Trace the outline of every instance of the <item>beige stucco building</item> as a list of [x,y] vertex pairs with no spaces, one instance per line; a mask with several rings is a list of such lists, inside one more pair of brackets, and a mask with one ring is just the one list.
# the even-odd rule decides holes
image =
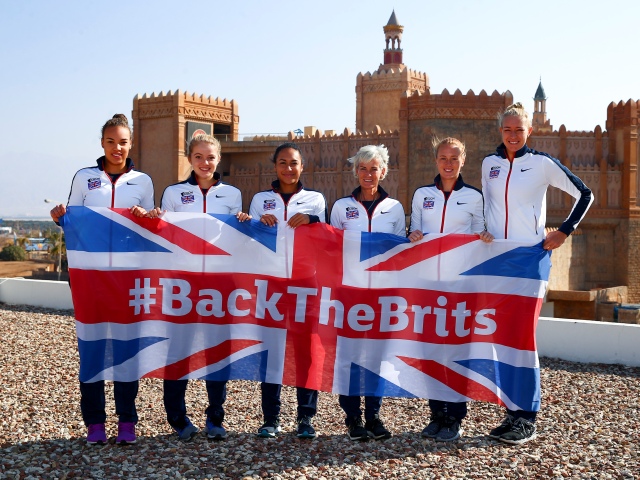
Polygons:
[[[515,100],[510,92],[431,91],[428,74],[408,68],[403,62],[401,43],[403,29],[394,12],[384,28],[383,61],[375,71],[356,73],[356,131],[346,128],[340,132],[323,132],[309,126],[301,136],[290,132],[286,138],[261,137],[246,141],[238,141],[238,105],[232,100],[221,100],[180,91],[138,96],[134,99],[133,118],[136,131],[136,145],[132,155],[141,169],[152,176],[157,190],[157,203],[164,187],[186,177],[189,170],[184,148],[190,131],[203,125],[221,139],[223,152],[220,171],[225,173],[225,180],[241,189],[245,210],[255,192],[268,188],[274,176],[270,156],[278,144],[287,139],[299,142],[307,162],[302,179],[306,186],[322,191],[331,205],[336,199],[349,194],[357,184],[345,161],[366,144],[385,144],[391,153],[390,170],[383,188],[404,204],[407,214],[413,192],[418,187],[432,181],[436,173],[431,151],[431,137],[455,136],[465,141],[468,154],[463,174],[466,182],[480,187],[480,160],[500,143],[496,115]],[[640,239],[640,219],[638,161],[640,150],[638,139],[639,101],[632,100],[608,105],[605,130],[598,126],[588,132],[568,130],[563,124],[555,131],[547,117],[546,95],[540,81],[534,95],[533,132],[528,145],[558,158],[593,190],[596,201],[579,229],[554,256],[555,267],[549,284],[552,290],[589,292],[608,287],[628,286],[628,295],[622,301],[640,302],[640,258],[636,253]],[[548,193],[548,227],[558,227],[569,213],[573,199],[553,188]],[[599,104],[584,108],[606,108]]]

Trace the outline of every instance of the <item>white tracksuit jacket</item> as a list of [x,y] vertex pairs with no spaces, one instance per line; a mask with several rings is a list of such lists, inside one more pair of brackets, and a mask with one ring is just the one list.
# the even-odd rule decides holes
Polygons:
[[546,194],[548,186],[554,186],[573,196],[576,201],[569,215],[558,229],[567,235],[571,234],[585,215],[593,200],[592,192],[584,183],[558,160],[545,153],[536,151],[525,146],[516,153],[513,163],[508,160],[505,147],[502,143],[495,153],[484,158],[482,165],[482,186],[485,199],[485,214],[487,229],[497,239],[508,239],[539,242],[545,238],[546,208]]
[[477,189],[465,183],[460,175],[454,187],[451,192],[448,199],[440,188],[440,175],[436,175],[433,184],[417,188],[413,196],[410,227],[409,232],[418,230],[426,234],[431,233],[450,233],[471,234],[483,232],[485,228],[483,211],[484,207],[483,194]]
[[380,200],[370,213],[358,199],[360,192],[360,186],[353,191],[352,195],[338,199],[333,206],[331,214],[331,226],[345,230],[356,230],[366,232],[375,232],[390,233],[401,236],[406,236],[405,217],[404,210],[400,202],[392,198],[379,186]]
[[259,220],[262,215],[267,214],[272,214],[277,218],[278,222],[282,222],[286,223],[295,213],[300,213],[317,216],[321,222],[327,223],[327,205],[326,200],[323,194],[317,191],[304,189],[300,181],[298,184],[298,189],[291,197],[286,204],[278,191],[279,187],[279,180],[272,183],[272,189],[256,193],[251,202],[249,212],[253,219]]
[[97,166],[84,168],[78,171],[73,178],[70,194],[68,199],[67,206],[89,206],[119,208],[128,208],[138,205],[147,210],[154,209],[154,193],[152,179],[146,174],[135,170],[131,159],[127,159],[127,171],[118,177],[114,183],[103,168],[105,158],[104,156],[97,159]]
[[204,196],[198,184],[193,171],[187,180],[168,186],[163,193],[161,204],[161,209],[171,212],[196,212],[235,215],[241,210],[242,206],[241,191],[235,187],[221,182],[219,173],[214,173],[214,178],[219,182],[209,188],[206,195]]

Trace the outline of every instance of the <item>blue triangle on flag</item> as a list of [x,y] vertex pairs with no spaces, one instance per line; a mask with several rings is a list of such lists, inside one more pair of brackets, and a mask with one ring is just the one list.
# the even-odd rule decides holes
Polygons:
[[352,363],[350,369],[349,395],[354,396],[366,395],[367,396],[380,396],[403,397],[416,398],[415,395],[369,370],[357,364]]
[[129,340],[104,339],[89,341],[78,339],[78,348],[80,360],[80,381],[84,382],[89,380],[104,370],[121,364],[134,357],[144,349],[159,342],[167,340],[167,338],[161,337],[142,337]]
[[265,382],[266,376],[267,363],[268,355],[268,351],[264,350],[247,356],[235,361],[219,370],[208,374],[202,378],[206,380],[219,381],[224,381],[230,378],[237,379],[259,381]]
[[551,265],[550,257],[552,252],[542,249],[542,242],[536,245],[528,247],[519,247],[492,258],[460,274],[463,275],[479,275],[498,276],[539,280],[548,281]]
[[509,364],[488,359],[469,359],[455,361],[460,365],[481,375],[497,385],[509,398],[513,402],[523,410],[528,411],[538,411],[540,407],[540,385],[539,368],[517,367]]
[[375,232],[361,232],[360,259],[361,262],[378,255],[383,254],[401,244],[410,243],[408,239],[398,236],[385,233]]
[[209,214],[212,216],[245,235],[252,238],[262,245],[274,252],[276,252],[277,240],[277,228],[265,225],[258,220],[251,219],[253,220],[243,222],[239,222],[235,216],[230,215]]
[[[150,240],[143,237],[132,230],[90,209],[83,207],[68,207],[69,215],[62,216],[67,249],[76,251],[95,252],[170,252],[167,249]],[[101,232],[97,236],[96,232]]]

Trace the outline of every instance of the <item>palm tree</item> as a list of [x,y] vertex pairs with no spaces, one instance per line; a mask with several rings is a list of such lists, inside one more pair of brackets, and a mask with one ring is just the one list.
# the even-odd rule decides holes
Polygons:
[[50,258],[57,258],[58,262],[58,280],[60,280],[62,257],[65,256],[66,258],[66,244],[65,240],[64,235],[61,229],[56,230],[48,230],[45,234],[45,239],[51,246],[48,251]]

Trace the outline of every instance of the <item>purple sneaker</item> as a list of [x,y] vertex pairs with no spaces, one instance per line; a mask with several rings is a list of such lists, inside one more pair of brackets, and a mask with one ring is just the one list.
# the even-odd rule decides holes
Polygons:
[[136,443],[135,423],[131,422],[118,422],[118,434],[116,439],[116,443],[121,445],[134,444]]
[[88,426],[88,432],[86,440],[87,444],[93,445],[97,444],[102,445],[106,444],[107,440],[104,424],[92,424]]

